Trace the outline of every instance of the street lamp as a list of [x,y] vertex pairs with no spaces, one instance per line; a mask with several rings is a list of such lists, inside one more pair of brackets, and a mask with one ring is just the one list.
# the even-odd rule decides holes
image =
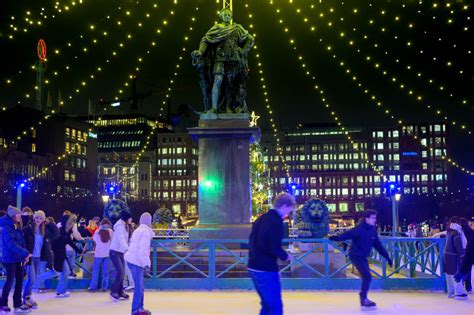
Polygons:
[[17,204],[16,202],[17,208],[21,209],[22,201],[22,190],[25,186],[25,183],[23,182],[18,185],[17,186]]
[[101,196],[102,198],[103,203],[106,204],[108,203],[109,199],[109,195],[105,194]]
[[392,236],[397,236],[399,224],[399,209],[398,209],[400,198],[401,200],[401,192],[399,184],[396,182],[388,182],[387,185],[387,192],[389,195],[391,199],[392,203]]

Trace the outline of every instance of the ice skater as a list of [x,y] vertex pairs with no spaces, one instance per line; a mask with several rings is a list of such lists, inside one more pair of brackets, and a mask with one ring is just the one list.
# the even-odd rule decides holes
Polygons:
[[253,224],[250,236],[249,245],[249,255],[248,268],[256,290],[260,297],[261,301],[261,308],[260,315],[283,315],[283,305],[281,295],[281,289],[279,272],[277,259],[284,261],[290,261],[294,258],[282,248],[282,240],[284,236],[284,232],[283,221],[295,208],[296,203],[294,197],[287,193],[282,193],[275,197],[273,204],[274,208],[270,210],[257,219]]
[[364,212],[364,216],[361,222],[354,228],[340,235],[328,237],[331,241],[340,241],[353,240],[349,252],[349,257],[353,265],[358,271],[362,279],[362,282],[360,294],[360,303],[362,311],[377,310],[376,303],[368,299],[367,295],[369,290],[372,277],[370,271],[368,259],[373,247],[387,260],[390,267],[392,266],[392,261],[389,256],[389,255],[379,240],[375,226],[377,217],[377,212],[373,210],[368,210]]

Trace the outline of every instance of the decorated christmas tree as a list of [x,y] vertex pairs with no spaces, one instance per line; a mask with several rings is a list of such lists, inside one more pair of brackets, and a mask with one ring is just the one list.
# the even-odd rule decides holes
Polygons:
[[259,216],[263,212],[268,211],[268,201],[270,186],[269,170],[264,160],[264,156],[260,144],[256,142],[250,146],[250,162],[251,166],[252,186],[252,212],[253,216]]

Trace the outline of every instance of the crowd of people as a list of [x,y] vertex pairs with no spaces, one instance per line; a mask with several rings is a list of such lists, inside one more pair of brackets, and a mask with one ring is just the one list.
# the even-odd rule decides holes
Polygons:
[[[94,253],[91,282],[88,289],[93,292],[110,290],[110,299],[115,302],[129,299],[128,290],[134,290],[131,311],[131,315],[147,315],[152,313],[144,308],[144,279],[151,265],[150,255],[151,243],[154,233],[151,228],[152,220],[151,214],[146,212],[141,215],[139,225],[133,224],[130,213],[123,211],[114,225],[108,218],[93,217],[88,223],[82,219],[77,223],[77,215],[65,210],[57,223],[42,210],[32,211],[28,206],[21,210],[11,205],[6,211],[0,211],[1,247],[1,260],[6,276],[0,301],[0,312],[12,312],[8,305],[9,295],[14,285],[13,302],[13,311],[18,314],[27,313],[39,307],[31,294],[45,292],[45,281],[57,277],[56,298],[66,298],[70,296],[68,289],[68,279],[75,276],[77,255],[81,256],[90,251]],[[283,314],[278,259],[285,261],[293,261],[293,256],[285,251],[281,244],[284,234],[283,220],[295,209],[296,204],[292,195],[284,193],[277,196],[274,201],[274,207],[260,217],[253,223],[249,243],[248,270],[261,300],[262,309],[260,314]],[[446,237],[443,255],[443,265],[446,276],[448,297],[457,300],[465,300],[472,289],[471,280],[471,269],[474,262],[474,233],[467,220],[453,216],[446,224],[446,231],[437,232],[433,237]],[[352,241],[348,254],[350,260],[362,279],[360,295],[360,303],[362,310],[376,310],[376,303],[367,298],[372,278],[368,258],[373,248],[377,250],[391,268],[392,264],[391,257],[380,241],[376,227],[377,211],[367,210],[356,227],[339,235],[330,236],[330,240],[336,242]],[[109,283],[109,264],[114,266],[115,276],[111,285]],[[82,242],[89,238],[94,242]]]
[[[9,206],[7,211],[0,211],[1,247],[1,261],[6,274],[6,280],[3,287],[0,302],[0,311],[7,313],[12,311],[8,305],[9,295],[14,285],[13,302],[13,311],[17,314],[29,313],[39,306],[32,296],[32,292],[45,293],[45,281],[57,277],[56,298],[66,298],[70,296],[68,289],[68,278],[76,276],[76,257],[93,250],[94,256],[91,281],[89,287],[89,291],[107,291],[109,287],[109,261],[111,261],[116,271],[116,276],[110,290],[110,298],[116,302],[129,299],[129,295],[125,293],[124,287],[134,290],[131,315],[147,315],[152,313],[144,309],[144,277],[151,265],[150,254],[151,241],[154,234],[151,228],[152,216],[148,213],[141,214],[139,226],[134,226],[129,212],[122,212],[120,218],[114,225],[106,218],[102,219],[95,217],[86,225],[83,219],[77,225],[77,216],[69,211],[64,211],[58,223],[51,217],[46,217],[45,211],[39,210],[33,212],[28,206],[21,210],[13,206]],[[94,243],[86,242],[86,247],[78,244],[86,238],[91,238]],[[124,281],[127,272],[128,284]]]

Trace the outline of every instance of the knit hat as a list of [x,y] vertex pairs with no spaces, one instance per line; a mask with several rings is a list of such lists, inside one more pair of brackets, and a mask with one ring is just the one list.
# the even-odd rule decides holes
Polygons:
[[131,219],[131,214],[127,211],[122,211],[120,215],[120,219],[121,219],[126,222],[130,217]]
[[42,219],[44,222],[46,218],[45,212],[41,210],[39,210],[35,212],[34,215],[35,219],[37,217],[43,218]]
[[9,217],[13,217],[17,214],[21,214],[21,210],[18,208],[10,205],[9,207],[8,205],[7,213]]
[[152,217],[150,213],[146,212],[142,214],[140,218],[140,224],[143,224],[148,226],[151,227]]

